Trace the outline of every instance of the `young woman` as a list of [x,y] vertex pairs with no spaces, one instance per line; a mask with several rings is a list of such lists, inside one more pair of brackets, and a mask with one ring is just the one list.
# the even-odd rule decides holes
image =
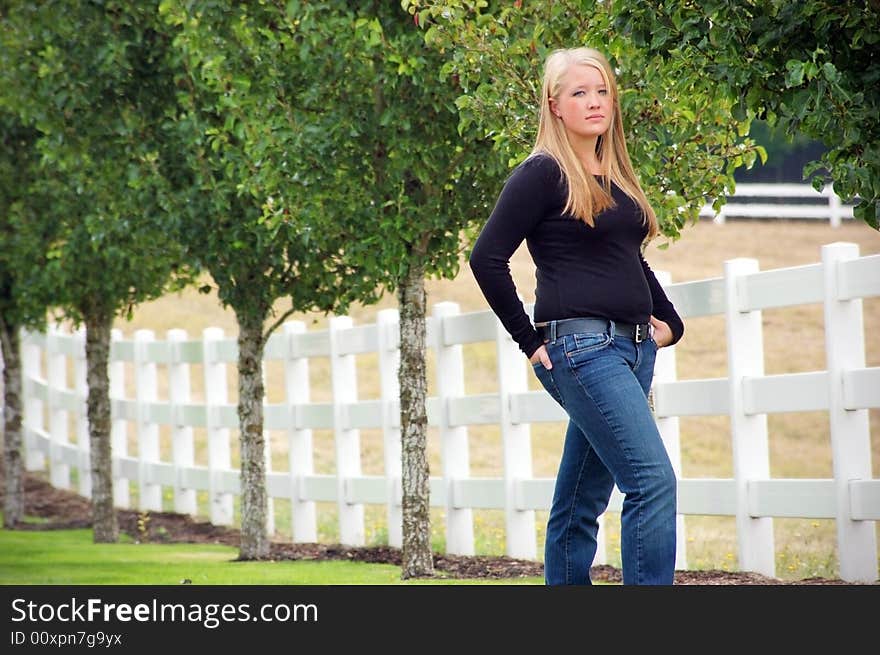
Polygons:
[[[569,421],[547,527],[544,564],[546,584],[590,584],[590,569],[597,547],[598,517],[606,508],[614,484],[625,496],[621,515],[623,584],[672,584],[675,558],[676,479],[647,401],[657,348],[677,343],[684,331],[683,323],[641,253],[643,244],[658,233],[657,218],[641,188],[627,152],[614,73],[603,54],[587,47],[552,52],[545,65],[537,139],[532,154],[511,173],[472,251],[469,264],[488,303],[530,361],[541,384],[566,411]],[[520,301],[509,270],[509,260],[524,238],[536,266],[536,297],[533,325]]]

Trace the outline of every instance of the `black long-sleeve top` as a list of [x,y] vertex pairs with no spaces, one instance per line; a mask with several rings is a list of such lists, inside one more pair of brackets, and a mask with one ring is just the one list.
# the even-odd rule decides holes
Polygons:
[[613,183],[612,194],[615,205],[596,216],[592,227],[563,211],[567,196],[567,186],[554,159],[546,155],[535,155],[520,164],[509,177],[487,222],[476,241],[469,260],[472,271],[488,303],[523,352],[530,357],[543,342],[530,320],[516,291],[509,267],[510,258],[525,238],[536,267],[535,322],[582,317],[594,317],[629,323],[647,323],[652,314],[670,325],[674,344],[682,337],[685,326],[641,253],[641,246],[648,232],[640,207]]

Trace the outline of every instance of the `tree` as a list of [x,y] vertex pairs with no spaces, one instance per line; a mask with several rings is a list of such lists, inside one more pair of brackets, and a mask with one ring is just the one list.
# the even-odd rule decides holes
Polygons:
[[505,173],[504,163],[487,137],[463,138],[459,132],[459,117],[455,102],[461,91],[452,80],[441,81],[437,73],[446,61],[441,53],[425,45],[419,28],[411,16],[385,1],[359,4],[349,38],[337,42],[338,56],[347,62],[343,78],[328,80],[322,87],[321,98],[343,138],[343,147],[355,161],[345,166],[352,183],[336,194],[335,206],[356,212],[362,226],[360,240],[366,249],[349,255],[397,295],[400,312],[400,366],[399,370],[402,477],[403,553],[402,578],[426,576],[433,574],[430,534],[429,471],[427,459],[425,276],[452,277],[457,273],[463,250],[462,229],[471,229],[491,211],[492,198]]
[[94,535],[95,542],[112,542],[118,539],[118,526],[113,506],[108,368],[111,325],[115,316],[127,314],[135,304],[163,294],[182,269],[181,252],[171,237],[176,230],[156,202],[156,189],[149,184],[160,156],[155,127],[173,90],[162,66],[168,44],[157,30],[155,3],[99,2],[52,0],[43,3],[7,2],[2,23],[0,97],[26,125],[36,128],[43,169],[36,190],[53,200],[44,207],[44,220],[57,223],[56,237],[48,246],[46,273],[52,293],[52,306],[59,308],[70,322],[85,324],[88,392],[87,409],[89,427]]
[[[270,555],[266,527],[265,446],[263,434],[263,395],[262,354],[267,338],[291,313],[307,311],[344,312],[353,300],[368,302],[377,298],[377,282],[368,274],[351,266],[351,252],[357,251],[359,226],[338,202],[328,208],[327,198],[351,183],[335,154],[344,151],[335,125],[323,121],[318,88],[322,81],[339,75],[341,63],[328,48],[333,35],[346,34],[345,3],[319,3],[318,8],[293,6],[299,3],[244,3],[226,7],[213,2],[184,2],[164,0],[160,12],[171,27],[179,60],[177,109],[164,125],[174,146],[166,171],[183,162],[179,177],[167,176],[164,193],[169,208],[185,218],[182,239],[190,253],[211,274],[222,304],[232,308],[238,321],[238,405],[241,471],[241,543],[239,560],[262,559]],[[292,305],[279,316],[272,315],[276,300],[289,297]]]
[[47,244],[51,242],[52,222],[45,218],[46,201],[31,189],[34,179],[39,175],[36,143],[38,136],[35,130],[26,127],[10,112],[0,110],[0,233],[0,346],[2,350],[4,401],[3,454],[5,489],[3,512],[4,527],[11,528],[24,519],[24,465],[22,459],[23,434],[22,429],[22,371],[20,353],[20,333],[22,328],[41,329],[44,324],[48,302],[48,291],[45,286],[42,273],[46,263]]
[[604,52],[617,72],[628,149],[642,185],[658,217],[662,234],[676,240],[685,224],[696,222],[707,199],[718,209],[725,201],[726,189],[734,189],[733,171],[767,157],[763,149],[744,136],[748,131],[748,118],[734,114],[735,101],[680,73],[681,62],[652,55],[614,27],[618,10],[616,4],[594,0],[561,0],[553,3],[489,2],[482,0],[451,0],[441,3],[404,0],[403,5],[417,16],[427,44],[446,54],[448,60],[441,70],[442,78],[455,80],[462,88],[457,101],[463,130],[475,130],[491,138],[511,166],[520,161],[530,152],[534,140],[543,61],[553,49],[588,45]]
[[696,3],[676,1],[655,6],[636,3],[617,3],[615,26],[630,37],[635,46],[665,62],[675,62],[678,74],[702,93],[711,92],[730,101],[739,120],[747,121],[755,116],[782,127],[791,137],[801,133],[820,141],[829,149],[819,160],[804,166],[804,178],[823,168],[827,171],[812,180],[816,189],[833,180],[836,193],[846,200],[861,198],[853,213],[874,228],[880,230],[880,66],[877,61],[880,50],[880,5],[876,2],[834,2],[814,0],[793,3],[780,0],[731,2],[716,1]]

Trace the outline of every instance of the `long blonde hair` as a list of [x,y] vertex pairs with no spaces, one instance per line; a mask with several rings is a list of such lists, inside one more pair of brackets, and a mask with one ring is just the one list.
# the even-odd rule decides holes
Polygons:
[[[611,180],[641,208],[648,230],[648,240],[658,234],[658,224],[656,215],[641,187],[631,162],[626,145],[616,80],[610,65],[604,55],[591,47],[554,50],[545,62],[538,131],[535,144],[530,156],[545,154],[556,160],[567,182],[568,194],[565,210],[589,225],[594,227],[594,216],[615,205],[611,194]],[[558,98],[567,71],[574,65],[589,65],[599,70],[612,97],[613,114],[610,129],[597,140],[597,154],[601,167],[602,185],[587,171],[572,147],[563,123],[556,119],[550,108],[550,98]]]

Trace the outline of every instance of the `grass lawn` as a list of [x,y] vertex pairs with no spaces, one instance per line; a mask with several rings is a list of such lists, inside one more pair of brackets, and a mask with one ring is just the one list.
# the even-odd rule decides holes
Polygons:
[[193,585],[353,585],[444,584],[544,584],[540,577],[515,580],[461,580],[438,577],[428,580],[401,580],[399,566],[345,561],[293,561],[237,562],[238,549],[229,546],[193,544],[135,544],[124,534],[118,544],[93,544],[91,529],[49,531],[22,531],[0,530],[0,585],[177,585],[187,578]]

